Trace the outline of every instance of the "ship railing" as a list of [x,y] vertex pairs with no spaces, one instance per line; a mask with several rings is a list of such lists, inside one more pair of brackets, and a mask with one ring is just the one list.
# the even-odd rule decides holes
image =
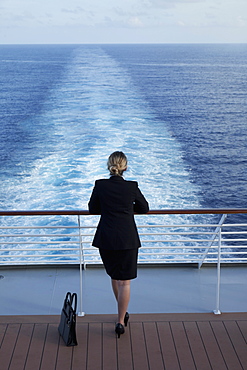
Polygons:
[[[145,215],[135,215],[142,246],[139,251],[138,264],[145,265],[196,264],[199,268],[204,264],[217,264],[217,300],[215,313],[219,313],[220,271],[222,263],[235,264],[242,264],[247,262],[247,209],[167,209],[165,210],[151,210]],[[0,266],[55,265],[80,264],[80,283],[82,279],[82,269],[90,265],[102,264],[97,248],[92,247],[92,242],[99,216],[91,216],[88,211],[80,210],[54,211],[0,211]]]
[[[197,264],[199,268],[204,264],[217,263],[220,252],[221,263],[247,263],[247,209],[197,209],[191,210],[179,209],[177,210],[151,210],[145,215],[136,215],[136,220],[141,241],[142,247],[139,252],[138,264],[187,263]],[[92,247],[92,242],[99,216],[91,216],[87,211],[0,211],[0,265],[63,264],[67,263],[74,264],[82,263],[84,269],[88,264],[102,264],[97,248]],[[231,223],[228,217],[236,215],[242,216],[242,222]]]

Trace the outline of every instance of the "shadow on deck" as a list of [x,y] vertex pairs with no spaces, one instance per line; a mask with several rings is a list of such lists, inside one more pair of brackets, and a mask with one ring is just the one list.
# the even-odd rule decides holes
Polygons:
[[198,369],[213,369],[217,370],[228,369],[232,370],[247,369],[247,313],[225,313],[221,315],[210,313],[167,314],[131,314],[129,324],[124,335],[117,339],[114,331],[116,315],[89,315],[77,318],[77,331],[78,347],[66,347],[59,336],[57,328],[59,320],[59,315],[49,316],[0,316],[0,364],[1,370],[29,370],[43,369],[48,370],[81,370],[103,370],[153,370],[166,369],[170,370],[181,369],[189,370]]

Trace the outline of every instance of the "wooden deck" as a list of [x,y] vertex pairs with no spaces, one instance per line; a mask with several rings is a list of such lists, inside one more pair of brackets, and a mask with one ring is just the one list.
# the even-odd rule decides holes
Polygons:
[[57,328],[59,320],[59,316],[0,316],[0,370],[42,370],[66,370],[70,369],[77,370],[155,370],[164,369],[173,370],[182,369],[186,370],[201,369],[229,370],[247,369],[247,313],[230,313],[219,315],[207,314],[149,314],[131,315],[128,327],[124,335],[117,339],[114,332],[116,315],[89,315],[77,318],[77,327],[78,347],[66,347],[59,336]]

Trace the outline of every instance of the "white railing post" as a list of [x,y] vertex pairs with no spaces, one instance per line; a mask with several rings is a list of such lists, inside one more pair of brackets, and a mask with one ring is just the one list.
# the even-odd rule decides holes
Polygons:
[[78,316],[84,316],[85,314],[82,309],[82,290],[83,292],[82,285],[82,273],[83,255],[83,248],[82,241],[81,230],[80,219],[80,215],[78,215],[78,219],[79,235],[79,239],[80,257],[80,298],[79,303],[80,301],[80,311],[78,312]]
[[[216,296],[216,308],[213,312],[218,315],[219,314],[221,314],[220,307],[220,282],[221,264],[221,240],[222,224],[219,228],[218,245],[218,252],[217,269],[217,279]],[[226,216],[225,214],[224,216]]]

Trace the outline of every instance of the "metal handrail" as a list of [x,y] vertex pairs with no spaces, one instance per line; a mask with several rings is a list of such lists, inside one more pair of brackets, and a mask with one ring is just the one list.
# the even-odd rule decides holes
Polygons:
[[[166,214],[243,214],[247,213],[247,208],[205,208],[201,209],[172,209],[150,210],[147,214],[163,215]],[[12,210],[8,211],[4,210],[0,211],[0,216],[22,216],[49,215],[92,215],[86,210]]]

